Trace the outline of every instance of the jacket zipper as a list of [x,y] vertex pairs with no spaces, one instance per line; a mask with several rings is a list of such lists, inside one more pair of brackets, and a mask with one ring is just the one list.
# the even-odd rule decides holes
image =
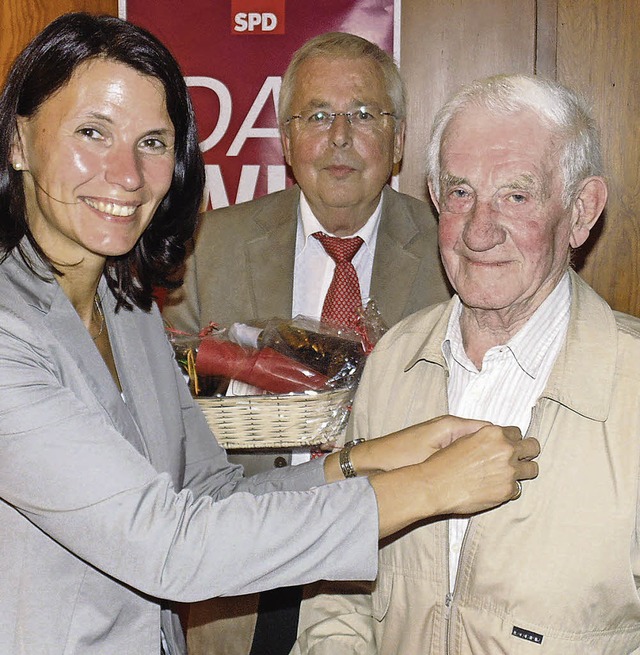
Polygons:
[[[461,564],[463,560],[466,546],[469,537],[469,533],[473,528],[473,518],[470,518],[464,534],[460,550],[456,572],[456,576],[453,590],[451,587],[445,597],[445,618],[446,624],[445,647],[445,653],[449,655],[450,650],[452,623],[452,616],[455,611],[456,590],[458,589]],[[449,531],[447,523],[447,550],[446,554],[447,560],[447,580],[449,580],[450,565],[449,554],[450,548]]]
[[[463,537],[456,573],[456,581],[452,590],[449,586],[449,590],[445,597],[445,620],[446,624],[445,645],[445,654],[450,655],[450,649],[452,625],[452,616],[455,611],[455,605],[456,591],[458,587],[460,568],[463,561],[466,544],[469,538],[469,534],[474,526],[474,519],[471,518],[468,524]],[[538,418],[540,414],[537,403],[532,407],[531,417],[525,437],[529,436],[531,432],[536,430],[539,426]],[[449,562],[450,542],[448,524],[447,525],[446,542],[447,580],[449,580],[450,566]]]

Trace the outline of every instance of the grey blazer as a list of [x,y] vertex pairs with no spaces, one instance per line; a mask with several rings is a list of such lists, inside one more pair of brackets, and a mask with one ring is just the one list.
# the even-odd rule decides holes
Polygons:
[[373,490],[364,478],[323,486],[322,469],[316,462],[244,480],[240,468],[229,464],[192,399],[174,360],[158,311],[114,311],[114,300],[103,280],[99,288],[122,387],[124,402],[91,338],[58,283],[34,276],[18,255],[10,254],[0,265],[0,613],[0,654],[159,655],[161,622],[174,654],[186,652],[176,619],[167,608],[169,601],[188,602],[218,595],[241,594],[323,578],[376,577],[377,515]]
[[[164,316],[173,327],[189,332],[195,332],[212,321],[225,325],[235,322],[291,316],[295,246],[299,198],[299,188],[295,186],[289,189],[264,196],[256,200],[207,213],[201,221],[192,254],[187,259],[183,286],[166,299],[163,310]],[[426,203],[385,187],[371,283],[371,296],[376,302],[385,322],[391,326],[409,314],[450,297],[438,253],[436,221]]]

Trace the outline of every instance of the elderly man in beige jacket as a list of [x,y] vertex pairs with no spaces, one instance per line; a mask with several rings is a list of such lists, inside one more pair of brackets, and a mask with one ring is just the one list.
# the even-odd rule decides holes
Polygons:
[[452,98],[436,117],[428,152],[429,191],[440,213],[439,244],[446,271],[457,294],[450,302],[419,312],[398,324],[380,342],[369,359],[354,405],[350,438],[382,434],[446,412],[513,425],[540,440],[540,478],[524,484],[520,500],[471,517],[451,516],[419,523],[381,545],[378,580],[370,587],[310,588],[304,602],[295,652],[316,655],[486,655],[490,654],[591,655],[640,653],[640,543],[638,531],[638,481],[640,474],[640,320],[615,312],[569,268],[572,249],[582,246],[603,209],[608,191],[601,175],[600,147],[594,122],[580,97],[558,84],[529,76],[501,76],[472,83]]

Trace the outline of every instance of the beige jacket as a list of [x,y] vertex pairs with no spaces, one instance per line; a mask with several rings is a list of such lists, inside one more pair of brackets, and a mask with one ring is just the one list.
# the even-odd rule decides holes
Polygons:
[[[378,579],[371,594],[320,595],[303,603],[299,640],[293,652],[311,655],[373,654],[390,655],[624,655],[640,652],[640,547],[638,531],[638,488],[640,449],[640,320],[615,312],[572,272],[572,306],[568,337],[535,409],[528,433],[541,441],[540,477],[525,484],[521,499],[472,518],[463,546],[454,594],[448,592],[448,525],[444,519],[418,526],[381,548]],[[354,435],[381,435],[446,412],[446,367],[441,348],[450,312],[450,304],[441,304],[410,317],[388,333],[370,357],[355,403],[352,430]]]

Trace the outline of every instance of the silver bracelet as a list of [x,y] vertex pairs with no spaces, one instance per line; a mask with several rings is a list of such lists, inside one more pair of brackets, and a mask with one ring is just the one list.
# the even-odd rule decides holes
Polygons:
[[350,457],[350,452],[354,446],[365,441],[365,439],[359,438],[345,443],[339,454],[339,462],[341,470],[345,478],[352,478],[358,476]]

